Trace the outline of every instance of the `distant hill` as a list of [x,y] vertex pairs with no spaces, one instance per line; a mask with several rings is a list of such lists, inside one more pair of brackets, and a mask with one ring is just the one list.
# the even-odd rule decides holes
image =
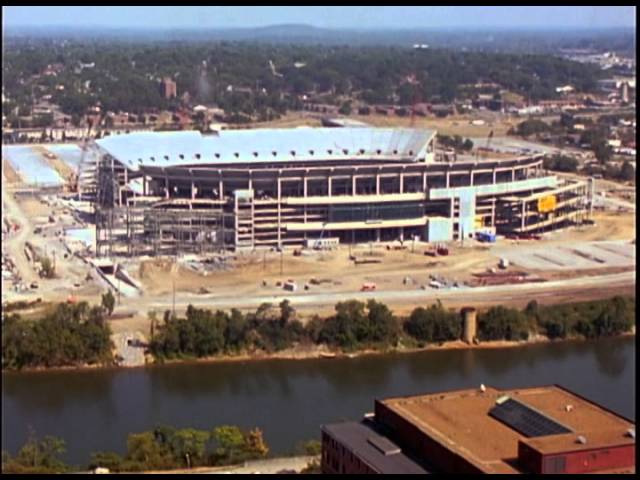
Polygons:
[[541,53],[554,51],[558,48],[594,48],[600,50],[607,49],[619,51],[635,52],[635,29],[629,28],[590,30],[510,30],[502,28],[460,29],[332,29],[303,24],[284,24],[256,28],[168,29],[114,29],[86,26],[52,27],[15,27],[5,26],[5,38],[10,40],[32,38],[72,39],[77,40],[87,39],[111,41],[152,41],[156,42],[209,41],[254,42],[318,45],[375,46],[383,45],[411,47],[415,44],[425,44],[431,47],[470,50]]

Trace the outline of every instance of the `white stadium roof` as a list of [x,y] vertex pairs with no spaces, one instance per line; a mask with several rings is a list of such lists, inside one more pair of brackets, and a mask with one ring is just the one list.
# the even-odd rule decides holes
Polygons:
[[295,128],[286,129],[223,130],[216,135],[203,135],[197,131],[163,132],[140,132],[118,135],[112,135],[96,141],[97,145],[131,170],[136,170],[141,166],[171,167],[196,164],[263,163],[320,160],[341,160],[362,157],[374,159],[399,160],[424,158],[426,146],[435,134],[434,130],[397,128]]

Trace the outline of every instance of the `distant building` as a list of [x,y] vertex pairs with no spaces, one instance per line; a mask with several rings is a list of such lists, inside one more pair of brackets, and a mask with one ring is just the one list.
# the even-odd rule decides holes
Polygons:
[[479,389],[438,393],[374,401],[374,413],[366,415],[362,422],[348,422],[322,426],[322,470],[324,474],[375,473],[534,473],[635,473],[635,423],[560,386],[518,389],[503,391],[481,385]]
[[161,93],[165,99],[168,99],[177,97],[177,86],[175,82],[169,78],[164,77],[162,80],[160,85],[161,87]]
[[620,97],[622,102],[627,103],[629,102],[629,83],[627,82],[623,82],[620,87]]

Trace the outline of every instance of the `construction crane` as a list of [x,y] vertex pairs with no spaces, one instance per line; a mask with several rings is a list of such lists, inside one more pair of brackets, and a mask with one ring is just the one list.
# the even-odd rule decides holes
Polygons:
[[[488,153],[494,133],[494,132],[495,131],[491,130],[487,137],[487,139],[486,143],[484,147],[484,151]],[[477,148],[476,153],[476,159],[477,161],[480,154],[480,148]]]
[[407,81],[413,88],[413,92],[411,109],[410,120],[410,126],[412,129],[415,125],[415,118],[417,105],[419,102],[419,91],[418,87],[420,83],[415,73],[407,77]]
[[323,223],[322,229],[320,235],[314,244],[313,249],[315,250],[320,249],[321,242],[327,223]]

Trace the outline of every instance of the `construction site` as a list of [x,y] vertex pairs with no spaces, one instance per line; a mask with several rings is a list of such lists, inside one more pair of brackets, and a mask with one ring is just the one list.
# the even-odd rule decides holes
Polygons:
[[254,308],[261,303],[288,298],[302,311],[331,310],[336,302],[350,298],[378,298],[401,309],[441,299],[451,303],[474,297],[478,302],[522,302],[536,291],[552,300],[560,295],[594,295],[594,290],[635,286],[635,204],[626,200],[630,187],[584,177],[564,177],[544,170],[542,153],[514,156],[483,154],[452,156],[438,146],[436,131],[422,129],[353,127],[335,128],[300,128],[221,131],[208,136],[193,131],[117,134],[80,145],[3,147],[3,271],[3,300],[96,301],[106,288],[117,293],[119,311],[129,311],[140,322],[133,327],[146,332],[146,313],[195,304],[215,308]]

